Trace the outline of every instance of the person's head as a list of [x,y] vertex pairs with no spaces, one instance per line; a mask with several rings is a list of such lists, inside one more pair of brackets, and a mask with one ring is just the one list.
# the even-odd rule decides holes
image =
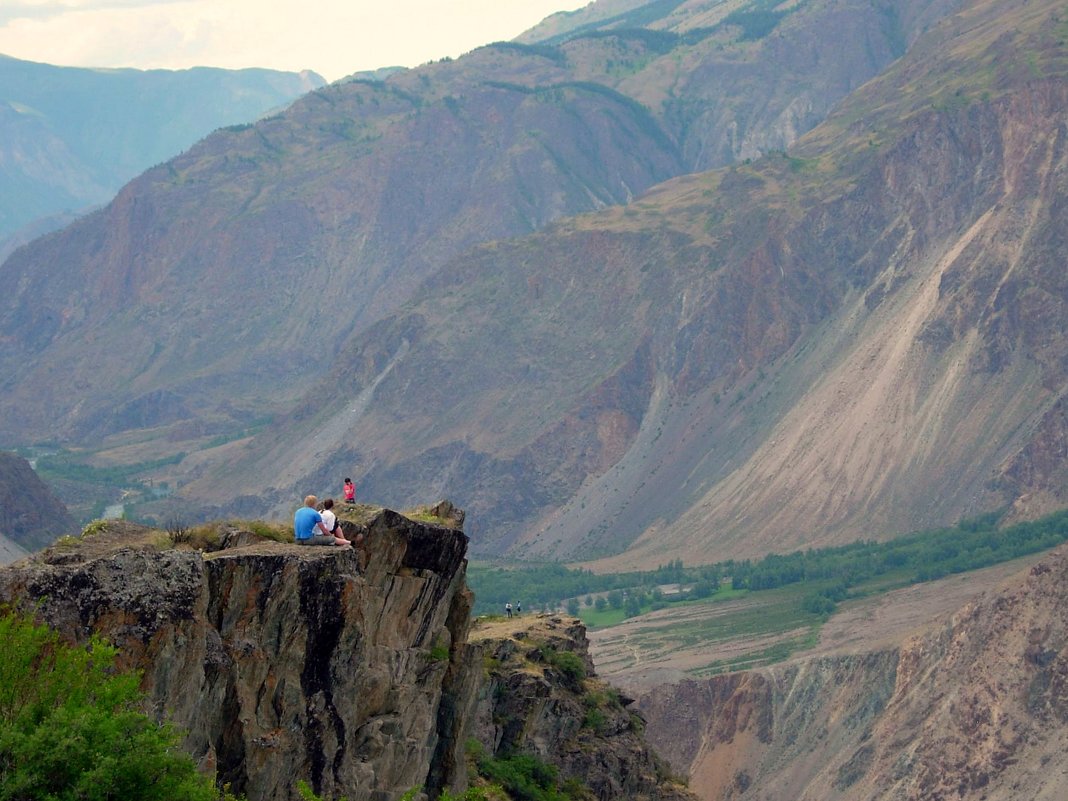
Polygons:
[[347,484],[351,484],[352,482],[351,478],[347,477],[344,479],[344,483]]
[[304,500],[304,505],[310,508],[314,508],[316,506],[318,498],[314,495],[307,495]]
[[328,510],[332,508],[334,504],[334,499],[330,498],[326,498],[323,503],[323,509]]

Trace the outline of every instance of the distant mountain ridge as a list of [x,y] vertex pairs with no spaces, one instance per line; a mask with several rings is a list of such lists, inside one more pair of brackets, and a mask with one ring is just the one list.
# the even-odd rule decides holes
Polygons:
[[[7,261],[0,274],[49,281],[55,265],[72,265],[87,291],[34,305],[17,292],[5,299],[0,354],[12,403],[4,434],[53,428],[83,441],[130,442],[130,430],[155,431],[151,449],[180,448],[183,421],[197,421],[202,443],[269,410],[278,414],[261,434],[196,454],[170,473],[186,503],[247,513],[283,515],[308,487],[329,487],[353,473],[364,496],[403,506],[413,497],[461,496],[470,512],[473,554],[593,560],[602,568],[717,560],[933,526],[972,512],[1009,505],[1022,517],[1064,504],[1064,293],[1056,270],[1061,210],[1059,122],[1066,95],[1063,25],[1055,2],[867,3],[801,3],[752,40],[745,24],[715,24],[695,38],[629,30],[565,39],[558,45],[503,43],[374,83],[355,82],[314,92],[275,120],[219,134],[133,183],[109,208]],[[77,401],[47,389],[60,358],[79,392]],[[750,146],[765,157],[717,171],[678,175],[742,157]]]
[[[1002,3],[980,2],[926,34],[907,57],[852,97],[787,155],[666,183],[628,207],[558,223],[537,236],[475,249],[441,269],[405,310],[374,329],[338,361],[334,376],[227,468],[230,476],[260,475],[281,510],[302,480],[321,487],[357,463],[365,493],[401,503],[412,488],[447,486],[473,509],[473,550],[541,558],[592,559],[604,568],[725,559],[933,527],[985,509],[1015,505],[1014,515],[1038,514],[1064,504],[1063,391],[1065,296],[1049,253],[1057,252],[1061,185],[1044,177],[1061,159],[1057,145],[1066,58],[1050,23],[1056,4],[1034,5],[1008,16]],[[238,492],[237,482],[215,473],[189,490],[203,497]],[[329,387],[368,402],[333,404]],[[1018,68],[1026,52],[1035,70]]]
[[[496,43],[461,58],[393,75],[385,81],[350,81],[313,92],[284,113],[250,128],[220,132],[130,184],[107,209],[12,257],[0,269],[0,279],[23,288],[6,299],[0,356],[12,396],[12,413],[0,422],[0,438],[46,430],[80,438],[195,416],[218,425],[244,426],[249,417],[273,412],[303,391],[302,382],[323,375],[328,360],[349,338],[396,309],[429,274],[473,244],[536,231],[557,218],[626,201],[671,176],[787,145],[819,119],[849,89],[887,65],[915,32],[904,27],[852,51],[822,37],[829,15],[857,27],[878,26],[885,13],[865,0],[790,15],[771,35],[756,41],[741,40],[733,27],[714,31],[698,41],[668,43],[632,32],[579,38],[554,47]],[[55,358],[76,365],[79,400],[48,392],[47,365]],[[46,304],[28,303],[37,281],[53,287]],[[341,318],[325,314],[320,297],[347,310]],[[79,291],[63,289],[58,264]],[[937,8],[940,4],[913,0],[908,7]]]
[[252,121],[326,82],[313,72],[293,73],[262,69],[234,70],[199,68],[178,71],[60,67],[0,56],[0,242],[32,222],[106,203],[124,183],[154,164],[174,156],[217,127]]

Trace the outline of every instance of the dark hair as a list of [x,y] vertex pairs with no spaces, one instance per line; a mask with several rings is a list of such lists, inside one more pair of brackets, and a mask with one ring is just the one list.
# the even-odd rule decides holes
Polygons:
[[351,483],[351,478],[346,477],[344,480],[345,483]]
[[334,500],[331,498],[327,498],[323,503],[324,511],[332,508],[334,504]]

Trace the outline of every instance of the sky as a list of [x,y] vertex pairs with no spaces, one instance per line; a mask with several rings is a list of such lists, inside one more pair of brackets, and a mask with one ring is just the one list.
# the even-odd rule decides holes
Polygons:
[[21,59],[65,66],[181,69],[197,65],[229,68],[260,67],[288,70],[311,69],[331,81],[357,71],[389,66],[413,66],[448,56],[453,58],[488,42],[511,39],[553,12],[586,6],[585,0],[0,0],[0,53]]

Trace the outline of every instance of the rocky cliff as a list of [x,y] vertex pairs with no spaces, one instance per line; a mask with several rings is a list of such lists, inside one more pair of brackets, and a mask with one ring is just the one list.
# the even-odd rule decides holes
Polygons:
[[531,753],[601,801],[631,798],[683,801],[694,798],[677,781],[669,778],[667,767],[643,740],[645,720],[629,706],[634,702],[596,677],[583,625],[576,619],[543,614],[477,625],[470,638],[481,647],[486,673],[476,710],[473,733],[485,753],[500,755]]
[[[471,597],[464,581],[467,536],[453,526],[457,517],[418,522],[388,510],[361,508],[344,523],[347,532],[360,540],[358,549],[302,548],[231,524],[165,532],[121,522],[98,524],[0,572],[0,600],[29,610],[74,641],[97,631],[119,646],[122,666],[143,671],[143,686],[155,714],[170,718],[187,731],[185,746],[221,781],[256,801],[295,799],[294,782],[304,778],[320,795],[388,801],[420,785],[431,795],[466,784],[465,740],[478,730],[488,754],[530,752],[558,761],[565,776],[600,775],[593,791],[598,798],[680,798],[665,781],[627,712],[612,713],[612,730],[595,737],[567,715],[581,715],[585,708],[567,695],[585,692],[582,683],[568,685],[548,666],[516,678],[500,645],[467,643]],[[562,629],[553,647],[565,641],[588,664],[582,632]],[[487,678],[483,656],[494,652],[498,667]]]
[[957,799],[998,801],[1062,799],[1068,791],[1068,683],[1068,552],[1063,547],[996,591],[988,593],[898,645],[875,651],[826,655],[749,673],[740,673],[655,689],[641,700],[651,742],[679,769],[689,773],[691,788],[703,799],[760,799],[764,801],[869,801]]

